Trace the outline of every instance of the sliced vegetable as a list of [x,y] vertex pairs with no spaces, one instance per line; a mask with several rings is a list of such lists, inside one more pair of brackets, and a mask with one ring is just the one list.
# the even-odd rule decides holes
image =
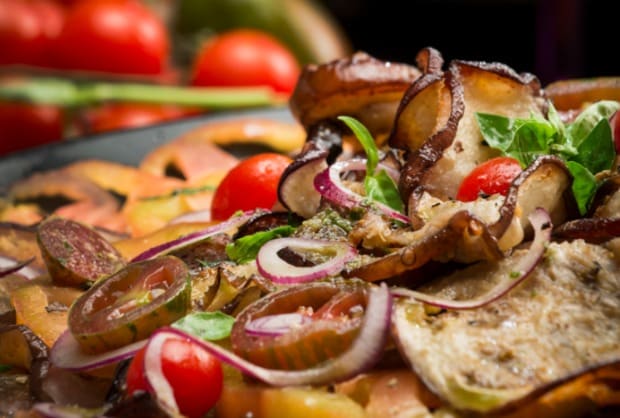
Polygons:
[[457,192],[456,199],[463,201],[472,201],[476,199],[480,196],[488,196],[497,193],[506,195],[514,178],[523,170],[516,159],[509,157],[495,157],[480,164],[469,174],[463,180]]
[[529,276],[542,258],[550,239],[552,227],[549,215],[543,210],[537,210],[530,217],[530,221],[535,231],[535,235],[527,253],[516,259],[514,264],[510,266],[510,270],[502,269],[496,269],[494,276],[494,286],[484,294],[473,297],[467,300],[451,300],[400,287],[392,289],[392,295],[399,297],[409,297],[430,305],[446,309],[472,309],[481,307],[498,299],[519,284]]
[[135,256],[131,261],[134,262],[152,259],[186,247],[199,241],[204,240],[216,234],[225,232],[237,227],[247,221],[251,217],[251,212],[247,212],[233,216],[228,220],[195,232],[182,236],[181,237],[155,246]]
[[[345,242],[335,242],[305,239],[301,238],[280,238],[269,241],[260,248],[256,259],[258,270],[261,274],[277,284],[292,284],[316,280],[328,277],[337,273],[343,269],[346,263],[357,254],[356,250]],[[301,254],[310,253],[323,257],[327,255],[328,259],[311,266],[296,266],[284,260],[278,253],[285,248]]]
[[235,318],[221,312],[195,312],[184,317],[173,323],[172,326],[194,335],[202,339],[214,341],[226,338],[230,335]]
[[[21,271],[31,263],[35,258],[31,258],[23,261],[14,260],[0,255],[0,278],[7,275],[17,272]],[[32,278],[32,272],[35,270],[31,270],[30,274],[28,274],[24,277]]]
[[58,217],[52,217],[39,225],[37,232],[37,238],[43,258],[47,266],[50,275],[56,284],[77,286],[92,283],[110,275],[122,267],[125,263],[120,253],[95,230],[75,221]]
[[287,225],[288,226],[281,226],[265,231],[257,232],[251,235],[247,235],[236,240],[225,248],[230,259],[240,264],[243,264],[255,259],[260,250],[265,243],[271,240],[288,236],[294,232],[295,228]]
[[148,337],[156,328],[167,325],[184,316],[190,308],[190,295],[191,289],[187,266],[179,259],[172,256],[163,256],[155,259],[132,263],[120,271],[96,284],[75,301],[70,310],[68,319],[69,329],[84,351],[91,353],[101,353]]

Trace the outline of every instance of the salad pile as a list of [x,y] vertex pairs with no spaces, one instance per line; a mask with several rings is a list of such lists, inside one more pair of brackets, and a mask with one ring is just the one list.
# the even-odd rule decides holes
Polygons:
[[[578,79],[566,84],[584,91],[567,102],[569,88],[542,87],[533,74],[519,74],[504,64],[456,60],[445,63],[439,51],[427,47],[419,52],[416,65],[381,61],[363,53],[303,69],[289,103],[296,124],[246,119],[211,124],[153,151],[137,169],[100,161],[82,161],[16,182],[0,205],[0,297],[0,392],[9,394],[0,408],[18,417],[315,417],[616,416],[620,403],[620,235],[618,158],[620,121],[617,87],[606,88],[607,79],[588,85]],[[219,147],[240,139],[268,144],[274,151],[240,161]],[[50,208],[51,198],[65,200]]]

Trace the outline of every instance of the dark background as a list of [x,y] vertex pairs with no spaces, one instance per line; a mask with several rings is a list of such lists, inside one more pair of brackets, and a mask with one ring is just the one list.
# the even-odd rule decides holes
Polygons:
[[378,58],[386,60],[413,63],[417,52],[423,47],[432,46],[439,50],[446,61],[453,59],[496,61],[506,63],[518,72],[531,72],[538,76],[543,85],[559,79],[609,75],[620,76],[620,55],[618,51],[619,25],[616,0],[358,0],[321,0],[322,4],[329,9],[350,38],[355,50],[362,50]]

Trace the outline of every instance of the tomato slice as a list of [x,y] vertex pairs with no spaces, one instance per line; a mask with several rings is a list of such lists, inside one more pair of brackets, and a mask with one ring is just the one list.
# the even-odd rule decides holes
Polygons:
[[188,269],[184,262],[173,256],[165,256],[154,259],[131,264],[109,277],[97,283],[81,296],[70,308],[68,321],[69,329],[85,351],[97,353],[120,347],[148,337],[156,328],[167,325],[184,316],[190,310],[191,296],[191,288]]
[[[345,282],[316,282],[292,287],[269,295],[250,305],[240,313],[236,320],[231,333],[232,350],[239,355],[256,364],[264,367],[289,370],[298,370],[307,368],[337,356],[348,348],[358,333],[367,301],[368,284],[356,281]],[[293,326],[285,333],[274,335],[256,335],[247,332],[247,324],[259,317],[297,312],[310,316],[311,320],[297,326]]]

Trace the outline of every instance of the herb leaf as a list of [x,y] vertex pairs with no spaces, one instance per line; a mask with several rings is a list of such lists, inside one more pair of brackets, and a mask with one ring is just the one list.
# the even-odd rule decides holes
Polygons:
[[294,232],[295,228],[289,225],[284,225],[266,231],[262,231],[242,237],[226,246],[226,253],[230,259],[240,264],[248,262],[255,259],[261,247],[267,242],[276,238],[288,236]]
[[187,315],[173,323],[172,326],[187,332],[202,339],[211,341],[220,340],[226,338],[230,335],[235,318],[230,316],[218,311],[219,312],[198,312]]
[[379,152],[375,142],[371,134],[365,126],[355,118],[347,116],[339,116],[338,119],[345,123],[355,135],[360,142],[367,156],[366,173],[364,184],[366,195],[370,200],[384,204],[394,209],[402,212],[404,206],[396,185],[391,177],[387,174],[385,170],[376,171],[379,161]]
[[586,213],[595,193],[598,188],[598,184],[594,175],[589,170],[579,163],[574,161],[568,161],[566,165],[573,177],[572,190],[578,205],[581,216]]
[[489,146],[506,152],[510,147],[512,143],[514,134],[514,124],[515,120],[499,115],[480,113],[475,114],[482,136]]
[[613,142],[608,139],[612,137],[611,127],[608,120],[603,117],[589,132],[585,138],[583,139],[578,147],[578,153],[571,160],[577,162],[586,168],[592,173],[597,173],[611,168],[615,158],[615,148]]

